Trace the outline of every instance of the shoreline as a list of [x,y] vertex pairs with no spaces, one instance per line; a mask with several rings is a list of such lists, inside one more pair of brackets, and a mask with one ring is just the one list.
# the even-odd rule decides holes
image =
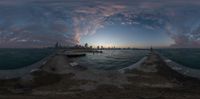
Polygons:
[[[143,58],[136,64],[134,64],[129,67],[124,68],[118,71],[113,71],[89,70],[91,69],[81,70],[82,69],[72,67],[68,65],[69,61],[67,57],[63,53],[56,54],[53,58],[41,67],[42,71],[33,72],[33,79],[29,82],[21,83],[23,87],[16,88],[12,86],[16,86],[14,81],[11,85],[8,82],[9,89],[2,86],[0,88],[0,98],[5,98],[9,97],[17,99],[33,99],[35,98],[40,99],[44,99],[48,98],[53,99],[66,99],[66,97],[69,99],[102,99],[106,98],[116,99],[120,98],[135,99],[196,99],[200,98],[199,92],[200,88],[200,80],[182,74],[172,69],[166,62],[159,54],[153,52],[147,56]],[[8,95],[4,95],[1,93],[8,89]],[[30,88],[27,94],[26,88]],[[56,69],[51,70],[53,66]],[[122,70],[124,72],[118,72]],[[181,94],[185,94],[184,96]]]
[[26,75],[29,75],[31,72],[32,71],[40,69],[41,66],[45,64],[46,64],[47,61],[54,56],[55,56],[55,55],[54,51],[53,53],[45,57],[39,61],[30,65],[17,69],[7,70],[0,70],[0,79],[9,79],[20,78]]
[[[23,77],[25,75],[29,74],[34,71],[36,70],[40,70],[43,66],[44,65],[52,58],[56,56],[56,54],[62,53],[58,52],[53,52],[53,53],[49,55],[37,62],[28,66],[26,66],[22,68],[10,70],[0,70],[0,79],[11,79]],[[200,80],[200,70],[193,69],[186,66],[184,66],[168,58],[161,55],[157,52],[154,53],[157,54],[158,54],[167,65],[172,69],[186,76],[192,77],[196,78]],[[125,73],[125,72],[130,70],[139,68],[142,63],[147,59],[149,55],[146,56],[142,58],[138,61],[137,62],[126,67],[122,68],[118,70],[113,70],[116,71],[117,71],[121,73]],[[78,52],[80,52],[79,50]],[[65,55],[65,52],[64,53]]]
[[193,69],[186,66],[180,64],[172,60],[165,57],[163,57],[163,59],[167,64],[167,65],[173,69],[174,70],[184,75],[192,77],[199,79],[200,79],[200,70],[196,69]]
[[155,53],[158,54],[167,65],[172,69],[183,75],[191,77],[193,77],[200,80],[200,70],[191,68],[178,63],[164,56],[157,52]]
[[121,73],[125,73],[127,71],[138,68],[147,58],[147,56],[144,57],[140,59],[140,60],[133,64],[124,68],[117,70]]
[[[10,70],[0,70],[0,79],[9,79],[20,78],[31,73],[32,72],[39,70],[44,66],[42,65],[45,65],[51,58],[56,57],[57,54],[61,54],[59,50],[58,52],[53,52],[53,53],[49,55],[37,62],[31,65],[23,67],[23,68],[16,69]],[[177,71],[177,72],[182,74],[183,75],[196,78],[200,80],[200,70],[193,69],[182,65],[168,58],[161,55],[157,52],[154,53],[157,54],[162,58],[162,59],[169,67],[175,71]],[[139,68],[140,67],[142,63],[144,63],[149,56],[148,54],[147,56],[146,56],[142,58],[138,61],[135,63],[123,68],[117,70],[113,70],[113,71],[117,71],[121,73],[125,73],[125,72],[130,70]],[[64,54],[62,55],[65,55],[65,51]],[[100,69],[99,71],[101,71]]]

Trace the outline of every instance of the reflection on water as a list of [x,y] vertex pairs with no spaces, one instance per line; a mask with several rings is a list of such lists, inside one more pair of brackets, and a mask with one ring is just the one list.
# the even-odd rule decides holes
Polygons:
[[135,63],[145,56],[150,51],[144,50],[103,50],[103,53],[98,53],[94,54],[92,53],[88,53],[86,57],[76,58],[73,60],[83,65],[87,66],[91,68],[101,69],[108,70],[120,69],[124,67],[126,67],[134,63]]

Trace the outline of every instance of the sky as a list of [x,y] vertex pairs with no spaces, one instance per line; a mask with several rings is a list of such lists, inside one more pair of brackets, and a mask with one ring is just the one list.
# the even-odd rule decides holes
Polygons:
[[100,46],[102,45],[106,47],[112,46],[119,47],[147,47],[151,46],[158,47],[181,48],[200,48],[200,1],[196,0],[0,0],[0,48],[12,48],[35,47],[40,47],[53,46],[57,42],[67,46],[72,46],[78,44],[83,44],[87,43],[93,46]]

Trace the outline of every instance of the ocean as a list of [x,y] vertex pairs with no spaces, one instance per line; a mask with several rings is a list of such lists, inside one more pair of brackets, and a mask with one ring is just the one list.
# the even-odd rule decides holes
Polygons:
[[51,54],[53,50],[51,49],[0,49],[0,70],[5,70],[16,69],[24,67],[35,63],[39,61],[45,57]]
[[[107,70],[115,70],[123,68],[131,65],[137,62],[148,54],[150,52],[147,50],[103,50],[103,53],[98,53],[92,54],[94,53],[87,53],[86,57],[73,58],[74,61],[84,66],[87,66],[91,68]],[[16,69],[31,65],[39,61],[45,57],[51,54],[53,51],[52,49],[0,49],[0,70],[3,70]],[[184,66],[189,67],[195,69],[200,69],[200,49],[159,49],[155,51],[159,52],[162,55]]]
[[183,49],[158,49],[157,51],[162,55],[177,63],[190,68],[195,69],[200,69],[200,49],[190,49],[184,48],[186,49],[181,48]]
[[92,54],[94,53],[88,53],[85,57],[75,58],[74,57],[74,61],[78,62],[80,64],[85,66],[89,66],[89,68],[99,69],[106,70],[114,70],[123,68],[131,65],[137,62],[148,54],[150,52],[147,50],[103,50],[103,53],[98,53]]

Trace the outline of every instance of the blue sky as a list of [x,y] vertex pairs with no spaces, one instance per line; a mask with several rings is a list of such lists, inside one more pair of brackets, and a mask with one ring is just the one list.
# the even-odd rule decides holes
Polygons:
[[102,0],[98,1],[90,0],[0,0],[0,47],[38,47],[51,46],[58,42],[62,43],[64,45],[72,45],[88,43],[94,46],[100,45],[122,47],[147,47],[151,46],[162,47],[172,47],[189,48],[200,47],[200,1],[196,0],[158,0]]
[[108,26],[102,29],[99,29],[95,34],[83,36],[80,41],[82,43],[80,44],[88,43],[93,46],[100,46],[102,45],[106,47],[112,46],[119,47],[148,47],[152,45],[155,46],[159,47],[163,47],[168,46],[174,43],[172,39],[170,39],[170,37],[164,33],[164,31],[157,29],[159,30],[153,30],[140,27],[121,26],[121,25],[119,26]]

